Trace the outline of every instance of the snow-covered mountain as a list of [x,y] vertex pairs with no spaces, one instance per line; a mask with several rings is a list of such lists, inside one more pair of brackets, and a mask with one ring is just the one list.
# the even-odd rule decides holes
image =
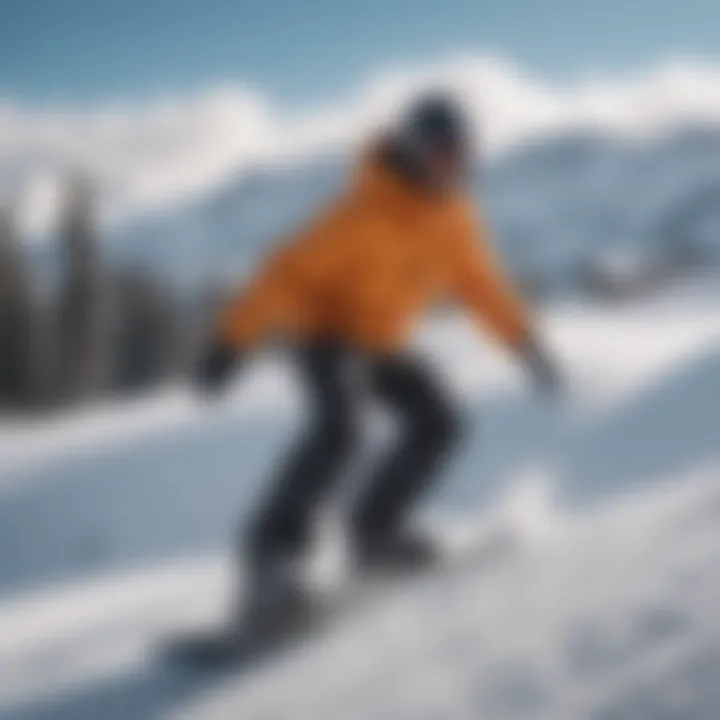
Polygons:
[[[473,190],[490,215],[500,246],[512,270],[560,285],[572,283],[577,267],[605,254],[671,252],[688,246],[702,251],[704,259],[717,258],[720,246],[720,127],[692,126],[644,142],[595,133],[581,132],[536,139],[477,165]],[[267,168],[242,175],[187,206],[154,216],[142,218],[118,230],[110,241],[116,253],[150,262],[176,278],[193,280],[205,274],[232,275],[242,271],[329,198],[344,191],[353,173],[349,159],[343,156],[324,156],[286,167]]]
[[[717,248],[717,217],[707,218],[717,204],[720,111],[716,90],[720,73],[714,65],[672,60],[633,74],[578,78],[568,83],[552,82],[491,56],[462,56],[421,67],[386,70],[335,102],[299,110],[284,109],[260,92],[240,86],[213,87],[190,97],[158,98],[143,105],[113,105],[93,108],[29,107],[8,100],[0,104],[0,202],[11,197],[23,226],[43,257],[43,241],[51,237],[66,174],[79,168],[95,179],[111,256],[130,256],[150,262],[180,281],[191,284],[207,274],[234,274],[331,195],[343,190],[352,154],[377,127],[391,124],[399,107],[421,88],[442,86],[458,93],[476,126],[482,150],[476,174],[476,192],[483,197],[505,253],[517,273],[539,274],[554,285],[568,283],[568,270],[598,253],[645,254],[647,245],[675,243],[679,226],[699,215],[706,241]],[[669,224],[672,238],[662,232]]]

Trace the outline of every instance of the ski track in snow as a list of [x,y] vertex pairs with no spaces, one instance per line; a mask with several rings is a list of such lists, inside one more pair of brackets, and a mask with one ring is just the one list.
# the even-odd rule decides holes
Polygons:
[[511,529],[521,540],[508,553],[489,557],[443,581],[423,578],[348,614],[334,629],[288,651],[274,661],[220,677],[187,674],[162,663],[155,654],[158,640],[173,629],[221,619],[229,593],[229,542],[237,517],[248,508],[287,423],[285,399],[294,384],[278,365],[262,370],[229,402],[205,411],[183,389],[168,389],[154,399],[83,411],[70,421],[0,430],[0,717],[12,720],[124,718],[310,718],[314,720],[397,718],[533,718],[553,720],[713,720],[720,716],[720,641],[716,610],[720,603],[720,324],[717,293],[683,292],[620,312],[555,308],[547,328],[569,372],[572,387],[565,404],[556,408],[526,399],[515,372],[501,357],[479,345],[462,321],[433,325],[418,341],[434,359],[450,366],[453,388],[483,425],[454,467],[430,517],[456,533],[466,527]]

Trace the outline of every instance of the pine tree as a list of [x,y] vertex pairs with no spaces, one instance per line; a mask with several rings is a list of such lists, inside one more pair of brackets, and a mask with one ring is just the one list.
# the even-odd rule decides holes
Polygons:
[[114,326],[116,330],[114,341],[116,364],[114,370],[114,388],[124,391],[145,387],[167,378],[178,372],[183,356],[183,342],[177,307],[167,289],[158,278],[140,269],[135,268],[119,271],[114,282]]
[[102,270],[98,235],[93,205],[93,195],[89,184],[85,178],[75,177],[70,184],[61,238],[61,287],[58,308],[58,319],[61,393],[67,401],[84,400],[99,393],[104,387],[107,373],[108,353],[108,325],[105,280]]
[[30,383],[31,373],[31,343],[32,323],[31,310],[32,300],[29,282],[12,213],[8,207],[2,207],[0,211],[0,404],[16,406],[28,404],[31,393]]

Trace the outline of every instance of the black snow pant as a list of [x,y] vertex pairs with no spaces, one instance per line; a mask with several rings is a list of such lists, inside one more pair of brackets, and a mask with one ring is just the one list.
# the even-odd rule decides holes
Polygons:
[[300,444],[290,452],[250,528],[249,546],[251,554],[261,558],[268,550],[300,555],[308,544],[313,518],[323,500],[339,483],[360,439],[361,411],[368,396],[386,406],[397,419],[400,433],[397,443],[372,471],[360,492],[350,517],[350,535],[356,543],[400,530],[412,507],[431,486],[442,462],[459,434],[460,424],[455,408],[431,374],[417,361],[399,356],[377,357],[351,350],[335,342],[323,341],[297,349],[297,360],[312,403],[309,426]]

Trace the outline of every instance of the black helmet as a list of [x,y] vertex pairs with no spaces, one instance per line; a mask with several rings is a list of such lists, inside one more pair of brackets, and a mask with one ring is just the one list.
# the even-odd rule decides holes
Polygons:
[[420,97],[410,106],[403,119],[401,132],[411,144],[418,148],[436,147],[451,150],[464,156],[468,153],[470,144],[469,124],[460,105],[452,95],[442,92],[433,92]]
[[458,102],[449,94],[437,92],[423,95],[414,102],[402,117],[395,140],[395,146],[391,164],[408,178],[435,190],[444,190],[458,186],[467,180],[469,173],[471,146],[469,124]]

